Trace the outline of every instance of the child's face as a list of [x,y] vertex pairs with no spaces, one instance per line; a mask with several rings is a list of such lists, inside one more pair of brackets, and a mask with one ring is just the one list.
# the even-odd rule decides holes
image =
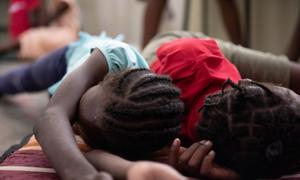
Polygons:
[[91,87],[82,97],[79,104],[79,116],[78,125],[80,133],[82,137],[86,142],[89,146],[99,147],[99,145],[103,144],[104,139],[101,132],[101,128],[100,128],[103,116],[105,103],[107,100],[106,95],[103,91],[103,87],[101,85],[98,85]]

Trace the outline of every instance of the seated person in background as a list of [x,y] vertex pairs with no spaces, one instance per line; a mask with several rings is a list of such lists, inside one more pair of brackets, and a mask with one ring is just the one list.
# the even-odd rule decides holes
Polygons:
[[[20,58],[31,59],[35,59],[40,57],[54,50],[62,47],[74,41],[78,38],[78,33],[80,29],[80,21],[79,23],[80,15],[79,8],[74,0],[54,0],[49,2],[49,6],[45,15],[45,19],[39,27],[33,27],[21,33],[18,38],[9,44],[0,46],[0,55],[13,50],[17,50]],[[55,34],[55,36],[52,35]]]

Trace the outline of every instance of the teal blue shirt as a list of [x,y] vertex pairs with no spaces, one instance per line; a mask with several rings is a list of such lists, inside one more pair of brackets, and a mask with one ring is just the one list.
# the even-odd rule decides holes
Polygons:
[[99,36],[92,36],[86,33],[81,32],[79,35],[79,40],[75,41],[76,42],[70,44],[66,53],[67,64],[67,68],[66,73],[62,79],[58,82],[51,86],[48,90],[50,94],[54,94],[57,89],[60,85],[64,78],[86,61],[90,55],[92,49],[98,48],[104,55],[108,65],[109,72],[118,72],[130,68],[149,68],[147,63],[145,60],[137,50],[127,44],[122,42],[119,40],[108,37],[103,33]]

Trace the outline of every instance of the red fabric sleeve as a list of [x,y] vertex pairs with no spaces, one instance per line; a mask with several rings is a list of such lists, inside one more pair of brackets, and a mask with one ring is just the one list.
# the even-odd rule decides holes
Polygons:
[[173,83],[179,88],[181,89],[181,98],[184,102],[188,113],[182,123],[181,135],[191,141],[197,141],[197,136],[195,130],[196,125],[200,120],[198,113],[199,108],[203,105],[206,96],[220,90],[224,82],[229,78],[236,83],[241,77],[236,67],[227,60],[220,51],[215,41],[210,39],[181,38],[183,39],[178,39],[163,45],[157,50],[157,55],[158,59],[151,65],[151,69],[158,74],[167,74],[173,79]]
[[27,7],[28,11],[32,11],[39,8],[41,4],[41,1],[39,0],[27,0]]

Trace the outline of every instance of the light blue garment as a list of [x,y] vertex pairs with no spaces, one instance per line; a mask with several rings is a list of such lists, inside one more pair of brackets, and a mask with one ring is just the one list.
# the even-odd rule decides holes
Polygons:
[[128,68],[149,68],[147,63],[145,60],[137,50],[127,44],[120,41],[120,35],[114,39],[109,37],[104,33],[98,36],[92,36],[86,33],[81,32],[79,35],[79,40],[75,41],[76,42],[70,44],[66,53],[67,64],[67,68],[66,73],[63,78],[63,79],[53,85],[48,89],[50,94],[54,94],[60,85],[62,81],[65,77],[82,64],[87,60],[90,55],[91,51],[96,48],[100,50],[106,58],[108,66],[109,72],[116,72],[124,70]]

